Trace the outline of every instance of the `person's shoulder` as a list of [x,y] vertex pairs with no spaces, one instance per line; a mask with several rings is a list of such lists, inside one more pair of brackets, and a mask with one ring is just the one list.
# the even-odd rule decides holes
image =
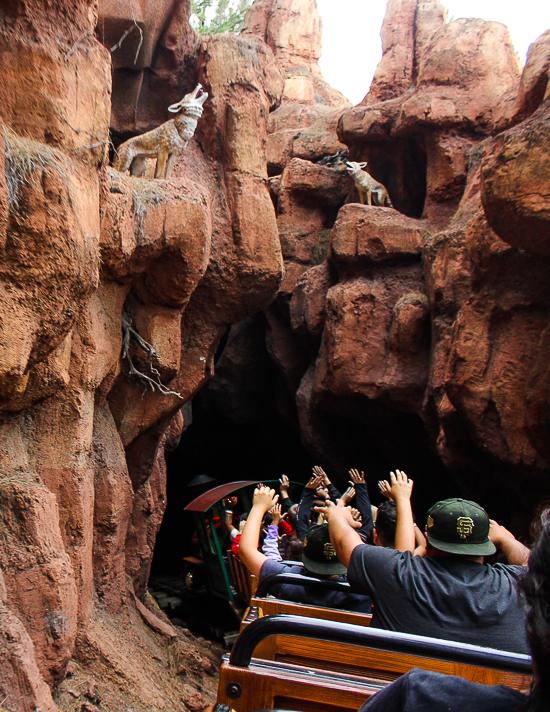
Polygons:
[[487,567],[492,570],[495,574],[512,578],[517,579],[524,575],[526,571],[526,567],[520,565],[516,565],[496,563]]
[[282,564],[278,561],[271,559],[267,558],[262,565],[259,574],[259,580],[261,581],[269,576],[274,574],[294,572],[295,567]]
[[386,562],[411,561],[412,557],[411,553],[398,551],[390,548],[368,544],[358,544],[353,550],[351,556],[351,560],[357,560],[361,559],[366,562],[368,561],[379,562]]

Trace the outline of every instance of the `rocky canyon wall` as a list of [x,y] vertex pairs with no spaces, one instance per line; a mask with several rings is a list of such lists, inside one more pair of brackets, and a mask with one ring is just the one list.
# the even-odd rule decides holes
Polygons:
[[[179,409],[210,376],[216,344],[228,325],[264,308],[277,292],[283,269],[274,209],[268,192],[265,153],[268,112],[279,102],[284,80],[269,48],[259,38],[228,35],[199,39],[189,27],[189,2],[140,3],[135,16],[115,4],[81,0],[70,2],[31,2],[13,0],[0,9],[0,40],[4,74],[1,90],[0,265],[0,701],[9,711],[95,708],[101,697],[103,709],[202,709],[207,703],[199,691],[211,663],[147,607],[146,585],[156,533],[165,507],[164,445],[177,438],[184,423]],[[168,181],[122,176],[109,167],[109,131],[130,132],[167,120],[166,107],[201,81],[210,95],[198,131]],[[165,394],[132,376],[131,368],[160,379]],[[158,354],[152,362],[135,339],[138,333]],[[100,692],[85,694],[86,674],[94,673]],[[199,665],[184,664],[189,655],[198,655]]]
[[[11,712],[70,710],[103,710],[202,709],[207,700],[209,657],[159,617],[145,592],[154,544],[166,504],[166,450],[185,426],[181,409],[213,376],[215,354],[230,325],[236,324],[218,361],[220,396],[237,411],[239,381],[249,387],[255,376],[239,378],[239,362],[254,370],[254,345],[265,336],[265,349],[280,374],[274,393],[282,417],[295,424],[309,453],[340,476],[349,465],[367,469],[371,484],[391,467],[406,467],[426,499],[436,498],[449,479],[511,525],[523,526],[539,499],[549,495],[548,316],[550,303],[549,32],[534,44],[522,73],[504,26],[472,19],[448,22],[437,0],[390,0],[382,33],[384,54],[370,91],[356,108],[325,83],[319,71],[320,23],[315,0],[255,0],[241,35],[197,36],[189,26],[190,0],[136,1],[131,10],[109,0],[7,0],[0,10],[0,40],[5,78],[0,87],[0,605],[0,701]],[[199,83],[209,94],[195,137],[180,156],[170,180],[128,177],[109,166],[110,142],[152,128],[168,118],[165,109]],[[345,150],[388,187],[395,209],[362,205],[338,155]],[[159,380],[165,393],[139,379],[131,369]],[[136,333],[156,350],[153,359],[141,348]]]
[[[549,32],[532,46],[523,72],[505,26],[476,19],[460,19],[447,23],[445,7],[435,0],[390,0],[382,30],[383,55],[369,92],[358,106],[340,109],[336,128],[339,142],[347,147],[351,160],[368,162],[367,170],[388,188],[395,209],[358,205],[358,194],[341,161],[281,149],[271,165],[279,171],[271,180],[286,271],[279,295],[268,311],[268,346],[295,400],[303,442],[317,458],[342,477],[349,466],[370,468],[372,485],[392,467],[408,469],[428,506],[442,493],[459,492],[484,504],[496,516],[524,532],[535,507],[550,494],[547,424],[547,333],[550,301],[548,249],[549,133]],[[282,120],[284,103],[271,118],[271,146],[281,146],[280,136],[289,130]],[[329,141],[324,156],[338,148]]]

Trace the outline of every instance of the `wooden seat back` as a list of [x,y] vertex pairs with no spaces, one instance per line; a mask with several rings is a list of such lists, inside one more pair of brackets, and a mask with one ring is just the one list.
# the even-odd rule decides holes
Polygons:
[[251,608],[256,606],[261,610],[260,615],[272,615],[284,613],[357,624],[362,625],[370,625],[371,615],[347,610],[340,608],[327,607],[296,602],[272,597],[268,595],[276,585],[287,584],[302,586],[310,591],[334,590],[346,594],[354,593],[348,582],[329,579],[319,579],[297,573],[280,573],[268,576],[259,583],[254,597],[250,603]]
[[227,554],[229,565],[235,588],[237,592],[246,606],[250,605],[250,600],[253,592],[252,577],[249,571],[242,561],[229,550]]
[[270,615],[285,614],[302,616],[306,617],[345,623],[351,623],[357,625],[369,626],[372,619],[372,614],[360,613],[332,608],[322,607],[306,604],[296,603],[276,598],[260,598],[253,596],[250,601],[250,610],[255,608],[259,611],[256,615],[247,619],[247,615],[243,619],[242,628],[255,618]]
[[[218,691],[218,702],[231,705],[238,712],[280,706],[290,709],[309,710],[317,703],[317,710],[357,709],[370,695],[414,667],[461,676],[474,681],[490,684],[501,683],[517,689],[527,689],[530,682],[530,660],[528,656],[463,644],[360,626],[286,615],[260,617],[241,632],[229,659],[223,662]],[[270,645],[275,638],[278,648],[271,647],[271,659],[262,660],[256,657],[261,645]],[[322,688],[315,695],[311,685]],[[234,681],[238,687],[230,687]]]
[[306,669],[300,666],[254,659],[247,667],[233,666],[225,655],[220,672],[217,703],[227,705],[237,712],[248,712],[252,710],[277,709],[298,710],[302,712],[356,712],[369,697],[384,687],[386,683],[361,677]]

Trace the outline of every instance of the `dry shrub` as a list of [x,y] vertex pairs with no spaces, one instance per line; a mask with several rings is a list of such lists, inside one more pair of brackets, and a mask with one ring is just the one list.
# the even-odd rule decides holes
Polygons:
[[158,180],[139,177],[125,176],[125,179],[131,187],[132,193],[132,206],[137,227],[138,238],[143,237],[143,231],[144,217],[149,207],[156,206],[169,201],[174,196]]
[[5,172],[9,204],[16,210],[19,208],[19,194],[22,185],[29,185],[33,173],[39,169],[55,169],[62,178],[70,197],[70,191],[67,173],[67,160],[63,153],[57,149],[28,138],[20,137],[7,127],[4,127],[5,151]]

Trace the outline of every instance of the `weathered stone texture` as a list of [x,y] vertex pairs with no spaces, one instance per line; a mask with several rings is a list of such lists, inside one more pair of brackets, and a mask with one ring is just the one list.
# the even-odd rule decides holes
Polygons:
[[[354,160],[367,160],[369,173],[386,185],[396,209],[358,205],[351,184],[346,188],[339,164],[325,168],[292,156],[291,116],[310,126],[315,120],[310,110],[279,109],[280,130],[271,165],[285,168],[272,185],[285,261],[285,281],[276,303],[308,356],[299,385],[293,387],[303,441],[316,457],[342,473],[348,461],[342,450],[354,448],[353,437],[367,440],[364,450],[390,462],[410,462],[427,486],[430,477],[454,477],[463,493],[499,510],[509,523],[524,526],[539,499],[550,492],[545,474],[549,458],[546,351],[550,297],[548,289],[548,163],[547,33],[534,43],[522,75],[506,28],[501,24],[466,18],[446,24],[443,6],[430,0],[391,1],[382,33],[384,53],[370,91],[361,104],[340,114],[338,136]],[[330,232],[326,261],[314,266],[314,248],[327,229],[329,216],[336,220]],[[447,471],[429,464],[428,439]],[[282,327],[268,339],[290,341]],[[490,494],[498,481],[500,490],[496,504]],[[339,189],[325,190],[328,174]],[[276,362],[290,376],[288,359]],[[425,457],[415,461],[413,453],[422,451]]]
[[[180,71],[190,67],[209,92],[210,105],[197,136],[178,161],[171,181],[124,177],[106,166],[111,92],[110,53],[94,38],[97,5],[85,3],[9,3],[0,36],[5,75],[0,93],[2,118],[0,197],[0,467],[1,471],[0,636],[10,641],[10,656],[0,655],[0,688],[11,710],[56,710],[49,688],[63,681],[71,658],[107,677],[116,669],[107,709],[120,709],[121,699],[111,694],[118,685],[134,696],[135,710],[181,705],[181,680],[172,674],[167,661],[160,676],[147,645],[168,657],[159,640],[169,627],[142,609],[155,539],[166,505],[165,445],[176,440],[184,424],[179,408],[211,376],[213,352],[227,325],[263,308],[275,295],[283,272],[275,214],[268,192],[265,153],[267,115],[280,99],[284,83],[270,49],[258,39],[228,36],[201,41],[200,46],[188,25],[189,2],[138,3],[135,20],[144,32],[139,62],[132,70],[141,77],[128,85],[129,95],[115,94],[112,128],[124,132],[158,120],[156,93],[140,82],[152,67],[159,71],[161,108],[181,97]],[[129,8],[102,1],[97,36],[105,29],[105,44],[134,23]],[[132,337],[124,343],[123,319],[156,350],[153,365],[168,396],[146,386],[130,374],[130,358],[137,370],[154,377],[149,357]],[[135,29],[115,52],[115,88],[130,66],[139,34]],[[197,53],[192,64],[186,60],[192,44]],[[178,38],[178,26],[189,30]]]

